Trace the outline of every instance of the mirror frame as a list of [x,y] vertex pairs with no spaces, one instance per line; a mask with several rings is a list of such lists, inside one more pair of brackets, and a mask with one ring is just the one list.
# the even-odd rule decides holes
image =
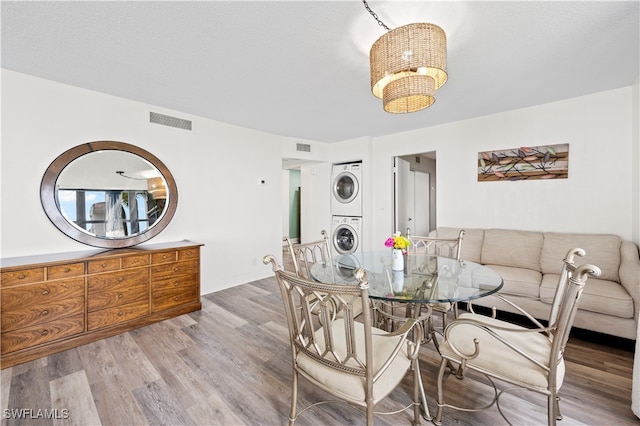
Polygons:
[[[178,192],[176,183],[168,168],[157,157],[143,149],[127,143],[112,141],[96,141],[86,143],[67,150],[55,159],[49,166],[45,172],[41,182],[40,195],[42,206],[50,221],[62,232],[69,237],[77,241],[91,246],[114,249],[130,247],[148,240],[160,233],[169,223],[173,217],[177,208]],[[128,237],[107,239],[94,236],[87,233],[72,225],[59,210],[56,198],[56,183],[61,172],[73,161],[89,153],[107,150],[113,150],[126,152],[137,155],[152,164],[161,174],[166,181],[169,198],[163,214],[147,231]]]

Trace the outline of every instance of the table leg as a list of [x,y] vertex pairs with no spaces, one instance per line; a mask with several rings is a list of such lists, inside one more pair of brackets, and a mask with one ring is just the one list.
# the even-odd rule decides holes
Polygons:
[[[424,330],[425,322],[427,327],[432,327],[431,320],[431,308],[427,306],[428,310],[426,316],[421,315],[422,304],[416,303],[414,306],[414,310],[412,317],[417,320],[421,321],[422,327],[415,329],[414,336],[415,341],[419,341],[421,343],[428,342],[428,338],[425,339],[425,335],[430,335],[430,330]],[[421,403],[423,410],[423,418],[428,421],[432,421],[432,417],[430,414],[428,406],[422,378],[420,376],[420,380],[418,381],[421,399]],[[408,305],[406,309],[410,309]],[[421,331],[421,336],[419,331]]]

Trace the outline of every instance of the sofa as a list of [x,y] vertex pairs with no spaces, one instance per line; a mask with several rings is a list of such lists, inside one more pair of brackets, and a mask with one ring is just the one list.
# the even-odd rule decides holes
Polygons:
[[[640,257],[638,247],[630,241],[626,241],[615,235],[578,233],[539,232],[532,231],[503,229],[480,229],[439,227],[429,235],[444,238],[456,238],[461,229],[465,230],[462,246],[462,258],[487,266],[502,276],[504,284],[499,293],[526,310],[534,317],[544,320],[548,317],[564,256],[572,248],[583,248],[587,254],[583,257],[577,257],[575,264],[590,263],[599,267],[602,272],[598,279],[591,278],[587,281],[575,320],[574,327],[633,340],[637,339],[640,304]],[[474,300],[473,306],[496,307],[499,311],[516,312],[513,308],[496,298],[488,297]]]

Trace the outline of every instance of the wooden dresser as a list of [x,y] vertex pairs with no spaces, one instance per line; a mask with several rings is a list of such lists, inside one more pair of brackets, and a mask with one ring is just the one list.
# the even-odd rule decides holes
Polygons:
[[1,270],[1,368],[5,368],[173,317],[200,309],[200,244],[188,241],[154,244],[114,250],[98,250],[2,259],[0,264]]

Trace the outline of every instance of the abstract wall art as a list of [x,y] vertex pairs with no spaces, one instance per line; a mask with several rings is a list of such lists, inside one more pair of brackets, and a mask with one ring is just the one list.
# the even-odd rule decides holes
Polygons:
[[506,180],[510,181],[521,180],[548,179],[560,179],[568,177],[568,164],[569,144],[558,144],[554,145],[523,147],[509,149],[478,152],[478,181],[495,181]]

